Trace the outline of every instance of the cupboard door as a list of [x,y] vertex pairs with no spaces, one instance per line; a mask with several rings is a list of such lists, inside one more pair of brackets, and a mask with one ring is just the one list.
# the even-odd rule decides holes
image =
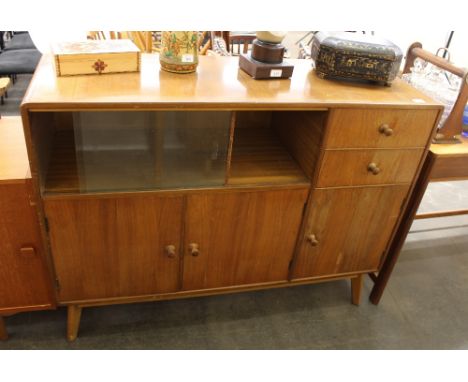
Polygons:
[[188,196],[186,216],[183,290],[191,290],[280,281],[287,280],[289,263],[292,258],[295,244],[301,221],[303,208],[308,193],[307,189],[293,190],[209,193]]
[[400,213],[400,209],[409,190],[409,185],[358,188],[332,189],[317,189],[313,193],[303,236],[299,239],[298,252],[293,269],[293,279],[335,275],[352,272],[373,271],[377,269],[384,251]]
[[27,183],[0,184],[0,312],[16,311],[51,308],[54,304],[52,294],[52,285],[46,268],[38,221],[35,209],[31,206],[29,196],[30,184],[28,180]]
[[60,301],[66,301],[131,296],[156,293],[175,292],[179,286],[179,251],[182,211],[182,197],[163,197],[140,196],[136,197],[71,200],[45,200],[46,213],[49,223],[51,248],[60,285]]

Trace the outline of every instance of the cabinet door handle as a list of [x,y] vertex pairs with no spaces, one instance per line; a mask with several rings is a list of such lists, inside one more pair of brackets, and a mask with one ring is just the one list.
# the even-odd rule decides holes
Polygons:
[[372,162],[367,166],[367,170],[373,174],[374,175],[380,174],[381,170],[377,165],[377,164]]
[[196,243],[190,243],[189,246],[189,252],[193,257],[199,256],[200,252],[199,251],[199,245]]
[[21,247],[19,251],[21,256],[27,258],[34,257],[36,253],[35,248],[31,246],[23,246],[25,247]]
[[319,242],[314,234],[309,234],[307,237],[307,239],[312,246],[316,246],[320,243]]
[[176,249],[175,245],[170,244],[172,245],[167,245],[165,248],[165,250],[167,257],[171,258],[175,258],[176,256]]
[[379,129],[378,129],[380,133],[385,135],[386,136],[392,136],[394,131],[393,130],[388,124],[384,123],[385,124],[380,125]]

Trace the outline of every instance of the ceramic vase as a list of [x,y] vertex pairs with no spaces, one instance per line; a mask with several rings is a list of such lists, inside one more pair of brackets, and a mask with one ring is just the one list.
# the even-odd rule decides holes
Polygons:
[[197,44],[198,40],[198,31],[163,31],[162,36],[160,56],[160,64],[162,69],[166,71],[178,73],[190,73],[195,72],[198,64],[198,48]]

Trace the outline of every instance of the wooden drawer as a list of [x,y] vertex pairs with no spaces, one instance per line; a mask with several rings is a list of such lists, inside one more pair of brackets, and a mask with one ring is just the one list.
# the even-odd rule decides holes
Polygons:
[[325,150],[323,161],[320,171],[317,187],[321,188],[326,187],[355,186],[360,185],[392,184],[411,183],[420,162],[424,149],[408,149],[398,150],[377,149],[373,150]]
[[336,148],[389,148],[412,147],[425,147],[434,126],[438,110],[424,110],[364,109],[335,109],[330,114],[328,123],[329,127],[328,136],[325,143],[325,148],[329,149]]

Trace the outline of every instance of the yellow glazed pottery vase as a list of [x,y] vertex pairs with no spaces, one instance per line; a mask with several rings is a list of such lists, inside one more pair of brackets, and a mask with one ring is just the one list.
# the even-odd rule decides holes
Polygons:
[[181,73],[190,73],[195,72],[198,64],[198,48],[197,44],[198,38],[198,32],[194,31],[163,31],[162,36],[160,56],[160,64],[162,69],[170,72]]

